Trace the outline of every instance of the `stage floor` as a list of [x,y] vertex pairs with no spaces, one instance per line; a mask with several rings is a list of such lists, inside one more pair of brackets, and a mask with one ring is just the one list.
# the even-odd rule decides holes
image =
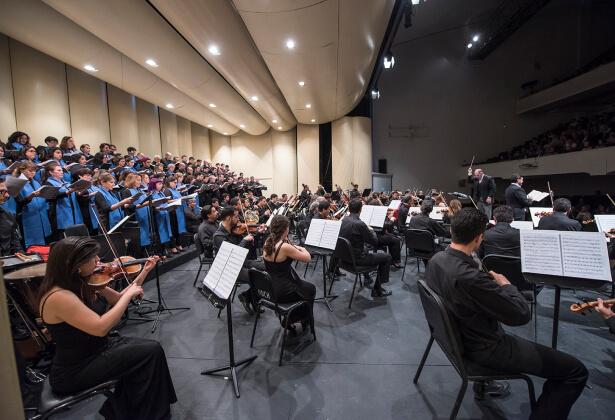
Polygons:
[[[271,311],[266,311],[259,322],[254,349],[248,347],[254,319],[247,315],[237,300],[233,306],[236,357],[240,359],[252,355],[259,355],[253,364],[239,370],[241,398],[236,400],[230,382],[225,379],[200,375],[200,371],[226,364],[228,355],[226,316],[216,319],[217,311],[191,286],[199,264],[196,259],[161,276],[163,296],[169,306],[190,306],[192,310],[164,315],[164,321],[155,333],[151,335],[149,323],[127,325],[120,333],[159,340],[165,349],[179,401],[171,408],[175,419],[415,419],[448,418],[461,380],[438,347],[434,345],[417,387],[411,382],[428,340],[428,333],[416,285],[417,274],[415,262],[409,262],[404,284],[400,281],[401,270],[392,273],[388,287],[394,294],[387,299],[371,300],[369,289],[360,290],[351,310],[347,309],[352,283],[350,277],[343,277],[333,287],[340,297],[332,302],[333,313],[320,303],[315,304],[317,341],[308,345],[296,354],[288,354],[282,367],[278,366],[280,332],[279,323]],[[575,299],[571,291],[564,291],[562,297],[559,348],[580,358],[589,369],[591,389],[586,389],[573,408],[570,419],[611,419],[615,410],[615,335],[611,335],[600,317],[594,313],[584,317],[572,313],[567,309]],[[512,394],[504,399],[476,402],[470,386],[459,412],[458,419],[527,419],[529,414],[529,403],[524,382],[511,381]],[[552,290],[543,290],[539,297],[538,314],[538,343],[550,344],[553,297]],[[57,416],[63,419],[99,419],[97,412],[105,397],[98,397]],[[312,264],[307,276],[318,288],[317,297],[322,295],[321,265],[312,273]],[[512,333],[534,340],[533,322],[525,326],[509,329]],[[146,297],[155,297],[155,282],[145,284]],[[534,378],[538,394],[543,382]],[[304,265],[300,263],[298,271],[302,274]],[[591,296],[580,291],[578,296]]]

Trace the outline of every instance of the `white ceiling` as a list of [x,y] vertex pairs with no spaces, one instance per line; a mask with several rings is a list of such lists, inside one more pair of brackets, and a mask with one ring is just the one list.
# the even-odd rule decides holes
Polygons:
[[[277,130],[290,130],[298,123],[323,123],[340,118],[353,109],[365,93],[395,1],[390,0],[159,0],[0,0],[0,31],[81,70],[86,63],[99,69],[93,75],[159,106],[172,103],[174,112],[221,133],[234,134],[240,129],[252,135],[262,134],[272,127]],[[295,49],[286,48],[286,41],[291,38],[295,41]],[[144,62],[153,58],[159,66],[153,67]],[[220,54],[212,54],[209,49],[214,43]]]

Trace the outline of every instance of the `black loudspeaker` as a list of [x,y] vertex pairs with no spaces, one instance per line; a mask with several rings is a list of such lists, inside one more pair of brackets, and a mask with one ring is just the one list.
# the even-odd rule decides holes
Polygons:
[[378,162],[378,173],[385,174],[387,174],[387,160],[385,159],[379,159]]

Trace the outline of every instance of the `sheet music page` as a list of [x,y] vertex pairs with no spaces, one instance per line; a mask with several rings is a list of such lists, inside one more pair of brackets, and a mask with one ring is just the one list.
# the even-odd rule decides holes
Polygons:
[[598,280],[612,281],[607,248],[604,236],[601,232],[560,232],[562,248],[563,271],[565,277],[575,277]]
[[529,221],[514,221],[510,223],[510,226],[519,230],[533,230],[534,227],[533,222]]
[[434,207],[432,211],[429,216],[432,219],[438,220],[442,220],[443,219],[443,215],[442,210],[444,210],[448,211],[448,207]]
[[531,207],[529,208],[530,212],[532,221],[534,223],[534,227],[537,227],[540,220],[542,216],[540,214],[545,212],[549,213],[553,213],[553,210],[550,206],[549,208],[545,207]]
[[228,299],[236,281],[249,250],[227,242],[223,242],[202,284],[223,299]]
[[539,201],[540,201],[546,197],[550,195],[549,194],[548,192],[541,192],[536,190],[532,190],[527,196],[530,200],[538,202]]
[[330,220],[326,220],[320,241],[319,247],[334,250],[336,246],[341,226],[341,221]]
[[561,248],[560,247],[560,236],[558,231],[540,230],[520,230],[520,240],[521,254],[522,272],[563,276]]
[[383,227],[386,217],[388,209],[386,206],[373,206],[373,208],[370,220],[368,224],[374,227]]
[[360,215],[360,220],[361,220],[368,225],[369,225],[372,217],[373,210],[375,206],[368,205],[364,205],[362,208]]
[[388,208],[388,209],[392,209],[394,210],[398,209],[401,204],[401,200],[393,200],[389,203]]
[[306,236],[305,243],[307,245],[316,246],[318,247],[320,243],[321,237],[325,228],[325,224],[326,220],[322,219],[312,219]]
[[612,229],[615,229],[615,215],[596,215],[594,216],[596,223],[599,232],[608,232]]

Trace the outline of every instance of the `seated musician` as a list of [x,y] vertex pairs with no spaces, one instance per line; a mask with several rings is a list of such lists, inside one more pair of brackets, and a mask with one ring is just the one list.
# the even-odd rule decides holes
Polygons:
[[59,395],[76,393],[115,378],[120,381],[113,394],[103,405],[100,412],[106,419],[168,419],[171,415],[169,406],[177,400],[164,351],[157,341],[134,337],[108,336],[109,332],[120,320],[131,300],[143,295],[142,284],[148,274],[156,265],[157,257],[150,258],[137,278],[120,293],[109,287],[95,288],[88,285],[88,279],[97,267],[99,246],[96,241],[87,237],[68,237],[56,243],[51,250],[44,280],[41,286],[40,313],[55,343],[55,352],[49,376],[52,390]]
[[[386,247],[392,258],[392,266],[396,269],[401,268],[401,241],[394,233],[394,226],[397,220],[392,216],[393,210],[388,210],[382,229],[376,232],[379,247]],[[377,198],[370,200],[369,205],[380,206],[384,205],[380,199]]]
[[271,215],[271,211],[268,205],[266,198],[262,196],[258,198],[257,203],[257,210],[259,214],[259,223],[266,223]]
[[356,265],[367,266],[378,265],[378,276],[371,293],[371,297],[386,297],[393,293],[386,290],[380,285],[388,282],[392,257],[386,253],[370,253],[366,252],[365,247],[366,242],[374,247],[378,247],[378,239],[373,229],[364,223],[359,216],[363,205],[360,198],[350,200],[349,209],[350,214],[342,220],[339,236],[346,239],[350,242],[355,258]]
[[[503,275],[493,272],[481,272],[472,255],[480,245],[488,218],[481,212],[473,208],[464,208],[453,218],[451,226],[452,243],[448,249],[433,256],[427,269],[426,282],[441,298],[456,322],[464,357],[480,365],[500,371],[529,374],[547,379],[540,397],[531,415],[530,419],[566,419],[572,406],[583,390],[589,374],[582,362],[563,352],[505,333],[500,323],[512,326],[524,325],[531,320],[530,310],[524,297]],[[474,388],[479,399],[485,393],[506,394],[505,384],[493,383],[484,385],[475,383]]]
[[448,212],[445,212],[442,219],[444,224],[451,224],[451,220],[454,215],[462,208],[462,205],[460,201],[456,199],[453,199],[449,202],[448,207]]
[[201,217],[202,221],[198,228],[198,238],[203,247],[205,257],[213,257],[213,237],[219,226],[218,217],[218,211],[216,207],[210,205],[206,205],[201,210]]
[[611,333],[615,335],[615,312],[613,312],[613,304],[605,302],[601,299],[597,299],[598,304],[595,308],[598,313],[603,317]]
[[19,227],[15,217],[2,206],[9,197],[9,196],[4,177],[0,177],[0,256],[12,255],[21,250],[21,237],[19,231]]
[[510,226],[514,218],[512,207],[505,205],[500,205],[493,212],[493,216],[496,222],[494,227],[485,231],[483,240],[477,254],[482,258],[487,255],[492,254],[520,257],[520,231]]
[[312,219],[321,219],[326,220],[331,219],[331,215],[330,211],[331,205],[329,201],[325,199],[321,199],[317,204],[317,206],[316,211],[312,217]]
[[406,226],[406,222],[410,207],[412,207],[413,203],[413,197],[408,194],[402,198],[402,203],[399,208],[397,217],[398,227],[399,232],[405,232]]
[[[289,321],[290,329],[295,330],[294,323],[301,322],[302,332],[306,332],[311,311],[316,293],[316,289],[314,285],[301,279],[293,269],[291,265],[295,260],[307,263],[311,260],[310,254],[305,248],[291,244],[288,238],[290,222],[286,216],[275,215],[270,225],[270,233],[263,246],[263,257],[266,270],[271,276],[273,290],[279,303],[289,303],[301,300],[305,300],[311,302],[309,307],[302,306],[293,312]],[[282,320],[282,325],[285,325],[285,320]]]
[[198,228],[200,224],[201,220],[199,211],[196,204],[197,204],[195,199],[189,199],[186,205],[183,209],[186,223],[186,228],[189,233],[193,234],[198,232]]
[[436,237],[449,237],[450,233],[446,232],[442,225],[435,220],[428,217],[433,210],[433,201],[426,199],[422,201],[420,209],[421,213],[411,218],[407,228],[412,229],[417,229],[426,230],[432,233]]
[[[232,207],[225,207],[220,213],[220,224],[213,236],[213,245],[216,252],[218,251],[223,242],[227,241],[235,245],[249,249],[250,251],[239,274],[238,281],[244,284],[249,284],[248,268],[256,268],[264,271],[266,266],[260,261],[256,261],[256,253],[254,247],[254,236],[248,234],[244,237],[242,234],[237,232],[239,221],[239,216],[237,211]],[[239,299],[248,314],[254,314],[254,306],[252,300],[250,288],[239,295]],[[259,227],[259,231],[262,231],[262,227]]]
[[571,211],[571,201],[565,198],[557,198],[553,204],[553,214],[542,217],[539,222],[538,229],[543,230],[574,231],[582,231],[582,225],[576,220],[568,218]]

